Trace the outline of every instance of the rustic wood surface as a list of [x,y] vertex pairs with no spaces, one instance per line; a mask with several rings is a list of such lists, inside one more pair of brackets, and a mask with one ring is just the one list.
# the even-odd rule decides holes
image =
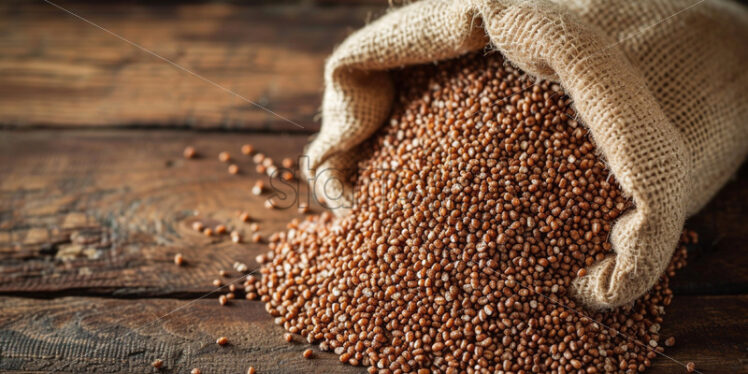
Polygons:
[[[251,365],[261,373],[364,373],[363,369],[340,364],[334,355],[314,349],[316,357],[312,360],[302,359],[301,352],[310,346],[297,338],[291,345],[282,339],[283,328],[274,325],[261,303],[243,300],[222,308],[212,300],[187,301],[170,299],[150,299],[128,300],[76,297],[68,297],[51,300],[5,297],[0,300],[4,321],[0,327],[1,372],[126,372],[141,373],[156,372],[150,365],[156,358],[165,362],[164,372],[187,373],[192,368],[200,368],[203,373],[243,373]],[[675,336],[678,344],[665,352],[674,359],[685,362],[694,361],[703,373],[740,373],[746,370],[746,353],[745,327],[748,323],[748,296],[686,296],[675,298],[662,331],[665,336]],[[649,373],[685,373],[684,368],[672,360],[660,356]],[[215,339],[225,335],[231,343],[224,347],[217,346]]]
[[[1,372],[21,371],[70,373],[87,372],[108,373],[121,372],[144,373],[157,372],[150,364],[157,359],[164,360],[164,369],[160,372],[187,373],[193,368],[200,368],[203,373],[243,373],[252,365],[261,373],[360,373],[361,369],[338,363],[334,354],[315,351],[315,360],[306,360],[301,353],[310,346],[300,339],[290,345],[284,340],[282,327],[275,325],[261,303],[240,300],[221,308],[214,300],[201,300],[194,302],[170,299],[151,299],[129,300],[75,297],[66,297],[49,301],[7,297],[0,300],[0,309],[4,311],[4,322],[0,328]],[[226,336],[230,343],[223,347],[216,344],[216,338]]]
[[324,59],[349,33],[384,11],[386,2],[370,5],[325,6],[323,12],[306,2],[301,5],[293,3],[249,2],[244,6],[221,3],[196,3],[180,4],[157,2],[126,3],[53,1],[51,2],[291,120],[302,127],[283,120],[176,67],[43,1],[0,1],[0,124],[8,126],[164,126],[169,127],[279,129],[294,131],[313,131],[319,128],[314,118],[320,103]]
[[[278,162],[285,157],[296,158],[319,125],[316,115],[320,102],[322,70],[325,58],[346,35],[386,10],[386,0],[262,0],[247,2],[109,2],[49,0],[290,120],[284,120],[87,23],[44,1],[0,1],[0,314],[0,372],[131,373],[157,372],[149,364],[158,357],[166,362],[164,372],[184,373],[197,366],[204,373],[242,373],[251,365],[261,373],[360,373],[364,370],[340,364],[333,355],[317,351],[315,360],[302,359],[305,342],[286,343],[261,303],[238,299],[223,308],[215,301],[218,291],[211,283],[222,269],[231,271],[224,283],[241,276],[230,268],[236,260],[256,269],[255,256],[267,250],[263,243],[232,243],[227,235],[207,237],[190,228],[195,221],[226,225],[250,237],[250,226],[237,218],[238,209],[249,212],[263,237],[280,230],[293,218],[304,218],[295,208],[298,201],[310,202],[304,180],[291,186],[275,183],[284,194],[300,199],[282,201],[289,208],[270,210],[263,206],[271,191],[257,197],[249,192],[255,180],[269,181],[238,148],[248,142]],[[706,208],[686,223],[700,234],[700,243],[689,247],[689,265],[671,281],[676,296],[663,325],[663,335],[676,336],[677,344],[665,353],[678,361],[694,361],[702,373],[748,373],[748,172],[746,165]],[[647,373],[685,373],[683,367],[661,356]],[[229,151],[242,172],[231,176],[216,154]],[[194,145],[201,157],[186,161],[181,153],[186,145]],[[221,348],[214,343],[218,336],[227,336],[232,344]],[[184,254],[185,266],[172,264],[175,253]]]
[[[236,260],[255,268],[254,257],[265,250],[264,245],[252,243],[233,244],[226,235],[207,237],[191,229],[193,221],[203,221],[211,225],[224,224],[243,233],[245,238],[250,237],[249,225],[238,220],[237,210],[248,211],[265,237],[284,228],[292,217],[302,217],[295,208],[300,202],[315,203],[309,197],[306,183],[297,178],[293,187],[277,184],[283,191],[299,198],[286,200],[290,209],[266,209],[263,203],[274,194],[270,191],[260,196],[251,195],[250,188],[258,179],[269,183],[269,178],[256,172],[250,158],[239,153],[242,144],[249,143],[279,163],[284,158],[297,159],[308,139],[307,135],[207,133],[154,130],[92,130],[4,131],[0,139],[0,292],[11,294],[33,293],[94,294],[137,297],[193,296],[212,290],[211,282],[221,268],[229,270]],[[748,293],[748,233],[744,217],[748,207],[745,197],[748,186],[748,167],[743,167],[737,177],[701,213],[689,220],[687,225],[701,234],[701,243],[691,247],[690,264],[673,282],[675,293],[699,295]],[[230,152],[242,172],[231,176],[216,155],[223,150]],[[188,161],[180,155],[187,145],[195,146],[201,156]],[[189,263],[184,267],[172,266],[173,255],[181,252]]]
[[[298,356],[304,345],[287,346],[281,343],[280,332],[258,302],[237,301],[230,307],[220,307],[212,280],[238,260],[256,268],[254,257],[265,250],[263,244],[233,244],[226,236],[209,238],[190,229],[195,219],[248,231],[248,225],[236,219],[236,210],[248,210],[264,235],[282,229],[290,219],[301,216],[296,209],[269,210],[262,205],[270,193],[257,197],[248,192],[255,180],[269,180],[252,169],[253,162],[238,151],[242,144],[249,143],[278,162],[286,157],[297,157],[308,137],[300,134],[256,134],[133,129],[128,130],[0,131],[0,293],[7,295],[0,298],[0,345],[0,370],[46,372],[57,368],[69,372],[138,372],[158,355],[177,373],[196,365],[211,369],[207,372],[234,372],[251,363],[265,372],[348,372],[355,369],[341,365],[328,355],[309,363]],[[748,239],[745,220],[748,168],[744,168],[702,212],[688,221],[688,226],[701,234],[701,243],[689,249],[690,264],[672,281],[678,295],[669,310],[665,333],[675,335],[679,345],[667,353],[680,361],[696,361],[700,368],[724,372],[748,372],[748,320],[746,243]],[[216,155],[223,150],[229,151],[243,172],[231,176]],[[658,358],[651,373],[680,373],[682,368],[666,358]],[[230,349],[217,349],[210,344],[220,334],[237,341]],[[186,145],[193,145],[201,155],[192,161],[182,158],[182,151]],[[171,262],[175,253],[182,252],[188,264],[180,268]],[[176,308],[183,308],[161,321],[157,318]],[[306,184],[300,183],[299,196],[307,196]],[[188,301],[203,296],[202,300],[190,305]]]
[[[239,152],[242,143],[250,143],[280,164],[283,157],[297,158],[308,136],[256,134],[252,135],[192,133],[181,131],[141,131],[64,131],[4,132],[0,139],[0,268],[0,292],[61,292],[127,296],[192,296],[210,291],[220,269],[231,270],[234,261],[244,262],[252,269],[257,267],[254,257],[268,249],[262,244],[250,243],[250,224],[239,221],[237,211],[247,211],[263,237],[283,229],[292,217],[301,217],[296,208],[299,202],[310,202],[305,183],[298,179],[292,182],[297,189],[298,203],[289,199],[294,196],[292,187],[274,182],[290,198],[282,202],[289,209],[266,209],[264,202],[275,195],[272,190],[258,197],[249,192],[258,179],[270,186],[269,178],[256,172],[251,158]],[[196,220],[212,226],[223,224],[244,234],[245,243],[234,244],[227,235],[207,237],[191,228]],[[240,169],[240,175],[229,175],[226,163],[219,162],[217,154],[229,150]],[[201,156],[188,161],[181,156],[186,145],[194,146]],[[182,253],[188,264],[182,267],[174,266],[173,259],[175,253]]]

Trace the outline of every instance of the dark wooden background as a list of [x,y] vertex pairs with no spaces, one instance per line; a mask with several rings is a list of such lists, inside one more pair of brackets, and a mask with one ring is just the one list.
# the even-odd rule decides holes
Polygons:
[[[236,219],[236,210],[246,210],[256,217],[263,236],[282,229],[291,218],[300,216],[295,209],[269,211],[261,206],[265,198],[251,195],[249,189],[261,176],[252,170],[252,162],[237,152],[247,142],[276,159],[296,156],[320,124],[315,118],[320,101],[322,68],[326,55],[353,30],[386,11],[385,1],[268,1],[237,3],[52,2],[295,121],[300,127],[281,120],[41,0],[0,2],[0,372],[155,372],[149,365],[156,357],[165,360],[165,372],[186,372],[197,366],[205,373],[238,373],[252,365],[262,373],[355,373],[363,370],[342,365],[331,355],[318,352],[314,361],[301,358],[306,343],[287,344],[260,302],[239,300],[221,308],[211,285],[220,269],[229,269],[236,260],[257,268],[254,257],[265,250],[263,244],[234,244],[225,238],[207,238],[189,228],[197,217],[247,232],[247,227]],[[747,373],[748,363],[748,168],[744,167],[703,211],[686,224],[700,233],[701,243],[689,249],[689,264],[672,282],[677,296],[668,310],[663,336],[675,335],[678,344],[665,352],[679,361],[694,361],[703,373]],[[215,156],[224,149],[234,154],[243,173],[231,176]],[[658,357],[650,373],[680,373],[686,371],[669,359]],[[186,162],[180,155],[186,145],[194,145],[204,157]],[[171,262],[175,253],[183,253],[188,265],[179,268]],[[218,336],[227,336],[232,344],[222,348],[213,343]]]

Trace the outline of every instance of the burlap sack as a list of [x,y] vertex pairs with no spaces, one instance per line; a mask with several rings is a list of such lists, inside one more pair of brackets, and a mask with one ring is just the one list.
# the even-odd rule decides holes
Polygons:
[[[322,130],[307,149],[312,175],[326,173],[327,180],[349,166],[355,158],[355,147],[375,132],[388,117],[394,94],[388,69],[450,58],[487,47],[497,49],[513,64],[536,77],[559,82],[573,99],[575,107],[623,190],[635,202],[635,208],[618,219],[610,235],[615,254],[588,268],[588,275],[574,281],[575,296],[588,307],[597,309],[626,305],[647,291],[658,279],[670,259],[687,216],[696,212],[724,185],[748,153],[748,12],[735,3],[706,0],[570,0],[566,1],[472,0],[424,0],[392,11],[352,35],[340,45],[326,63]],[[349,196],[351,187],[327,182],[321,192],[329,196]]]

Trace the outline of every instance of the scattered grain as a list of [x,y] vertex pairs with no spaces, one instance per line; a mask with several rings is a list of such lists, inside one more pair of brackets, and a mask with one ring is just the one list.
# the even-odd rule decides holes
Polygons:
[[163,367],[163,361],[160,359],[156,359],[156,360],[151,363],[153,364],[151,364],[154,368],[159,369]]
[[195,148],[191,146],[187,146],[184,150],[183,152],[183,156],[187,159],[191,159],[195,157],[196,156],[196,152]]
[[257,181],[252,188],[252,194],[256,195],[260,195],[263,193],[264,189],[264,183],[261,181]]
[[241,241],[241,234],[237,231],[232,231],[230,235],[231,236],[231,240],[235,243],[240,243]]
[[235,262],[234,265],[234,269],[239,272],[243,273],[248,271],[248,268],[246,264],[238,262]]

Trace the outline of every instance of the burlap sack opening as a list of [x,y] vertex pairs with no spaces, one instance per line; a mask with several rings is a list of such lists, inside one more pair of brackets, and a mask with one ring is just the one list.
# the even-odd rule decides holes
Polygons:
[[[352,35],[339,46],[326,64],[322,131],[308,147],[310,173],[343,180],[356,158],[356,147],[375,132],[388,117],[394,94],[388,69],[446,59],[488,47],[497,49],[512,63],[533,76],[559,82],[575,102],[574,106],[623,190],[634,202],[635,208],[617,220],[610,237],[615,254],[588,268],[588,275],[574,281],[574,295],[585,305],[594,309],[617,307],[636,300],[656,282],[670,259],[686,217],[696,212],[728,181],[748,152],[748,12],[731,2],[688,0],[650,0],[636,3],[626,0],[526,1],[504,0],[424,0],[392,11]],[[352,187],[338,183],[315,183],[319,195],[336,197],[336,213],[345,214]]]

